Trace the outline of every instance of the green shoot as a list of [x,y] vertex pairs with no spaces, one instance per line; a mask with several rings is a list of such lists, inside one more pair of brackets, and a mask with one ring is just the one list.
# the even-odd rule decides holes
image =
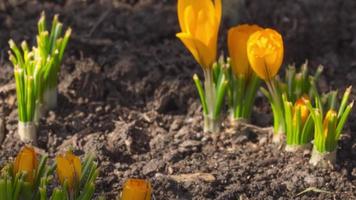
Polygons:
[[[52,195],[52,199],[56,199],[60,200],[64,199],[71,200],[91,200],[95,190],[95,181],[98,175],[99,171],[93,155],[87,155],[83,162],[79,161],[79,158],[68,152],[65,156],[61,156],[57,157],[57,174],[62,184],[61,186],[57,187]],[[76,167],[80,167],[79,171],[77,171]],[[75,160],[78,160],[77,164]]]
[[296,100],[300,98],[304,95],[308,95],[312,99],[314,94],[312,91],[312,84],[316,82],[322,72],[323,68],[322,65],[318,67],[314,75],[309,75],[307,63],[306,63],[301,66],[299,73],[294,66],[289,66],[286,70],[284,79],[279,79],[277,76],[276,78],[266,82],[267,89],[261,87],[261,92],[265,95],[270,103],[272,109],[274,121],[274,141],[278,143],[283,135],[286,131],[285,106],[282,97],[284,95],[286,95],[286,99],[293,105],[295,104]]
[[[314,127],[315,131],[314,140],[313,153],[310,162],[311,164],[316,165],[320,164],[324,165],[326,162],[331,163],[335,162],[336,158],[336,154],[337,144],[341,136],[342,131],[344,126],[351,111],[353,106],[353,102],[348,104],[349,97],[351,92],[351,85],[345,91],[340,103],[339,109],[336,108],[337,98],[337,92],[331,92],[321,97],[317,94],[315,97],[316,106],[314,108],[309,102],[308,107],[312,117],[315,123]],[[327,110],[326,114],[323,110]]]
[[234,123],[239,120],[245,120],[249,121],[251,117],[252,110],[257,92],[257,91],[261,83],[260,79],[251,69],[251,73],[247,76],[243,74],[236,75],[233,71],[231,67],[231,63],[230,59],[227,59],[227,66],[225,70],[226,76],[229,80],[227,90],[228,105],[229,107],[231,120]]
[[194,73],[193,79],[197,89],[199,95],[203,110],[204,120],[204,132],[219,132],[220,128],[222,106],[224,102],[225,92],[227,87],[228,81],[224,72],[224,64],[223,59],[219,59],[221,60],[213,65],[212,69],[204,69],[204,74],[205,78],[204,85],[204,89],[198,76]]
[[287,142],[286,149],[288,151],[294,151],[298,149],[308,147],[310,143],[313,138],[313,130],[314,126],[313,120],[310,114],[306,104],[310,101],[308,96],[304,96],[299,99],[293,104],[289,101],[287,99],[286,95],[283,95],[283,100],[285,115],[284,115],[286,127],[286,144]]
[[46,18],[43,12],[38,24],[37,47],[34,48],[34,53],[36,60],[38,60],[40,64],[40,69],[44,87],[43,90],[43,99],[41,99],[41,103],[43,100],[44,106],[48,109],[52,109],[56,107],[57,101],[57,94],[58,74],[60,70],[60,66],[63,58],[64,52],[68,43],[71,32],[71,28],[67,29],[62,38],[63,27],[62,23],[60,23],[58,19],[58,15],[55,15],[53,19],[52,24],[50,31],[47,29]]

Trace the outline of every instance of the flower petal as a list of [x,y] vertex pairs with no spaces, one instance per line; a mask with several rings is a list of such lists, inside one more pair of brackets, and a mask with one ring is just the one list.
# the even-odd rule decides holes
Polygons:
[[38,163],[36,154],[33,148],[25,146],[20,152],[17,156],[13,165],[13,167],[14,175],[15,175],[20,172],[25,172],[27,173],[26,177],[26,181],[32,184],[33,182]]
[[179,33],[178,32],[177,37],[181,39],[181,40],[190,51],[198,63],[204,68],[210,68],[215,60],[213,52],[204,44],[200,41],[187,34],[183,33]]
[[79,157],[76,156],[71,153],[72,152],[67,152],[66,154],[66,158],[70,163],[71,165],[74,169],[75,174],[74,175],[75,180],[79,182],[81,174],[81,162],[79,158]]
[[215,12],[215,14],[217,22],[218,28],[221,22],[222,12],[222,7],[221,0],[214,0]]

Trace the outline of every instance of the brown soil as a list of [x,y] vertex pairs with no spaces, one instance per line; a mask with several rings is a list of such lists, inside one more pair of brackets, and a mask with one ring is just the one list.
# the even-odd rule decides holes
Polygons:
[[[352,114],[338,150],[338,160],[336,166],[330,169],[320,169],[309,166],[308,161],[311,152],[286,153],[281,147],[273,145],[265,129],[247,127],[231,132],[225,129],[218,135],[202,134],[201,109],[191,76],[201,71],[190,55],[175,37],[178,30],[175,1],[159,0],[135,0],[89,1],[62,0],[57,3],[28,1],[3,1],[0,6],[0,116],[5,119],[7,135],[0,148],[0,165],[15,155],[22,146],[16,135],[17,121],[16,101],[11,64],[7,60],[8,41],[11,37],[16,41],[26,40],[33,43],[36,30],[36,22],[43,9],[50,15],[59,13],[64,24],[73,27],[74,33],[64,59],[60,80],[59,107],[42,119],[39,140],[39,151],[47,152],[51,157],[73,146],[79,156],[92,151],[97,155],[101,173],[97,181],[96,196],[103,195],[110,199],[114,199],[126,178],[133,177],[146,178],[151,181],[156,199],[168,200],[179,199],[214,199],[225,200],[250,199],[356,199],[356,115]],[[320,84],[323,89],[336,88],[344,89],[347,85],[355,83],[356,17],[354,13],[356,3],[351,0],[309,1],[305,0],[291,1],[239,1],[237,8],[239,15],[225,18],[224,27],[237,21],[255,23],[276,28],[284,34],[287,62],[302,63],[306,57],[313,68],[322,63],[327,67]],[[256,125],[267,127],[271,125],[271,117],[267,101],[261,96],[257,100],[253,121]],[[296,196],[311,186],[328,192],[309,192]]]

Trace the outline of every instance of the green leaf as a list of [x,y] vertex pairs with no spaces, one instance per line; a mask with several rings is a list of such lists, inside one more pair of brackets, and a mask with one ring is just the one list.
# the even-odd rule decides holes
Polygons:
[[198,74],[194,74],[193,79],[195,84],[198,91],[198,92],[202,106],[203,110],[203,113],[206,115],[208,115],[209,111],[208,110],[206,99],[203,87],[202,88],[201,82],[198,76],[196,75]]

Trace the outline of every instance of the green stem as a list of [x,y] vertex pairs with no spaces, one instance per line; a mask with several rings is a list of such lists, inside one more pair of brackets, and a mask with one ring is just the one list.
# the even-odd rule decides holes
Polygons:
[[274,133],[277,134],[282,134],[285,132],[284,115],[283,117],[284,114],[280,95],[275,86],[274,80],[269,80],[265,82],[271,94],[271,98],[272,102],[271,105],[274,117]]
[[246,119],[249,120],[251,116],[252,110],[254,104],[257,91],[261,83],[261,81],[256,74],[253,73],[253,74],[250,78],[247,89],[247,92],[245,96],[244,107],[242,116]]
[[236,105],[234,114],[234,118],[237,119],[241,117],[242,117],[242,109],[244,105],[243,104],[243,97],[245,96],[245,92],[246,78],[244,75],[241,75],[237,77],[237,83],[236,88],[237,88],[235,92],[236,92]]

